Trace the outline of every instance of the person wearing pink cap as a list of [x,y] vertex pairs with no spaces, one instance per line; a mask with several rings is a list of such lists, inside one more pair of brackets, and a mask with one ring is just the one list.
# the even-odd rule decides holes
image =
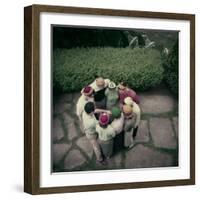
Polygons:
[[103,154],[106,159],[109,159],[111,156],[113,152],[113,138],[114,138],[116,134],[114,129],[113,129],[111,125],[109,125],[110,119],[109,114],[105,113],[102,113],[99,118],[99,122],[96,127],[96,132],[98,133],[99,143]]

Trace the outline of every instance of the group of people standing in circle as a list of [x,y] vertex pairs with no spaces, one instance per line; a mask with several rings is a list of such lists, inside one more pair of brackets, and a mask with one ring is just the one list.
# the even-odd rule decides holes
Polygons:
[[97,161],[103,164],[106,164],[106,160],[110,158],[113,154],[123,148],[132,148],[134,144],[134,140],[138,131],[138,127],[140,122],[141,115],[141,111],[139,105],[139,98],[135,91],[130,88],[123,82],[121,82],[117,85],[112,81],[101,77],[97,77],[90,85],[86,86],[82,89],[80,98],[78,100],[76,107],[76,113],[80,121],[81,130],[85,133],[93,148]]

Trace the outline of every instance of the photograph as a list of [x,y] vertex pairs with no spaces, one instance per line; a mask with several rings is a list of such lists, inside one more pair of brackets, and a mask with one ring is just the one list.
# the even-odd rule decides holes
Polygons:
[[175,30],[97,27],[83,26],[66,26],[51,24],[51,94],[52,98],[51,103],[51,169],[51,173],[68,172],[135,169],[179,167],[179,133],[178,129],[179,113],[179,31]]
[[25,95],[24,103],[24,191],[33,194],[41,194],[141,188],[183,185],[191,185],[195,183],[195,61],[195,15],[183,13],[157,12],[130,10],[123,10],[43,5],[32,5],[25,8],[24,23],[24,73],[25,77],[24,86]]

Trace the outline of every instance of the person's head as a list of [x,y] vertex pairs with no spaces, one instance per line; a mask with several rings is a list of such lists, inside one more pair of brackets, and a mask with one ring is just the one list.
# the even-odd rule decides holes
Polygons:
[[126,97],[124,100],[124,104],[128,105],[132,107],[133,107],[134,104],[132,103],[134,103],[132,98],[130,97]]
[[101,115],[100,113],[99,119],[99,123],[102,128],[106,128],[109,123],[110,119],[109,115],[106,113],[102,113]]
[[94,92],[93,88],[89,86],[86,86],[83,90],[83,94],[87,97],[92,97]]
[[116,119],[120,118],[121,114],[121,110],[117,107],[113,107],[111,111],[112,115],[113,120],[114,119]]
[[108,88],[112,90],[115,89],[116,89],[116,84],[112,81],[110,81],[108,85]]
[[95,110],[95,106],[93,102],[87,102],[84,107],[85,112],[88,114],[93,114]]
[[125,118],[129,119],[133,117],[133,108],[129,105],[125,105],[127,104],[123,105],[122,110]]
[[122,90],[126,89],[127,88],[127,84],[125,82],[121,81],[118,86],[119,89]]
[[105,82],[103,78],[102,77],[98,77],[97,79],[96,77],[96,84],[98,87],[103,89],[105,86]]

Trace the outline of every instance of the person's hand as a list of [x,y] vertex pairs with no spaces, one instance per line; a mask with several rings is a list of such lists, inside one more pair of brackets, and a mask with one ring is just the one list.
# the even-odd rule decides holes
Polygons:
[[107,110],[106,113],[110,115],[112,114],[110,110]]

